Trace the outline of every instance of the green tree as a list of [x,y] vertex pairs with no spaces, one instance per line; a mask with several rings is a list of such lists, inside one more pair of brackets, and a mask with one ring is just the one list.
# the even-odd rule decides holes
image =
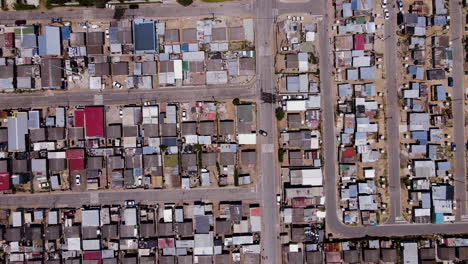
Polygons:
[[240,99],[238,98],[234,98],[232,101],[233,104],[236,105],[240,105]]
[[284,119],[285,115],[285,113],[283,109],[281,108],[283,107],[278,107],[277,109],[276,107],[275,113],[277,120],[280,121]]
[[183,6],[188,6],[192,4],[193,2],[193,0],[177,0],[177,2]]

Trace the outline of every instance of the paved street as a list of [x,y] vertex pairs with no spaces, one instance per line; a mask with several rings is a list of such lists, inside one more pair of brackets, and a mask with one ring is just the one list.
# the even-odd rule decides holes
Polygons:
[[397,16],[397,10],[395,1],[391,0],[389,3],[390,19],[385,20],[384,38],[385,40],[385,52],[384,57],[385,65],[386,87],[386,99],[387,105],[386,110],[387,150],[388,173],[390,202],[390,214],[387,223],[389,224],[403,220],[401,212],[401,203],[400,194],[401,190],[400,175],[400,142],[399,138],[400,112],[399,100],[397,82],[397,48],[396,44]]
[[241,200],[258,201],[258,193],[256,193],[254,188],[218,188],[204,189],[203,188],[190,190],[160,190],[152,189],[144,190],[140,189],[113,191],[85,192],[59,192],[11,195],[4,195],[0,200],[0,207],[46,208],[61,207],[79,207],[90,204],[101,204],[105,205],[114,204],[123,204],[125,200],[134,200],[139,203],[172,202],[207,201],[231,201]]
[[[225,99],[231,99],[236,97],[245,98],[256,96],[256,84],[251,84],[244,86],[239,86],[229,85],[222,87],[207,87],[203,86],[178,88],[160,88],[149,90],[113,90],[93,91],[89,90],[73,92],[69,91],[59,92],[54,93],[50,92],[37,92],[26,94],[2,94],[0,97],[0,108],[4,109],[24,107],[64,106],[68,105],[73,106],[79,105],[108,104],[124,104],[141,103],[146,101],[167,102],[182,102],[202,100]],[[100,99],[102,95],[102,104]]]
[[465,95],[464,75],[463,68],[463,63],[462,28],[463,24],[461,10],[461,5],[459,5],[459,1],[454,0],[450,0],[450,5],[451,27],[450,29],[454,60],[453,67],[453,74],[454,84],[452,98],[454,122],[454,140],[457,147],[455,154],[455,171],[454,175],[455,183],[455,199],[457,202],[457,209],[456,220],[460,221],[462,217],[466,215],[466,202],[467,198],[466,189],[466,168],[465,145],[465,139],[464,135],[465,129],[464,101]]

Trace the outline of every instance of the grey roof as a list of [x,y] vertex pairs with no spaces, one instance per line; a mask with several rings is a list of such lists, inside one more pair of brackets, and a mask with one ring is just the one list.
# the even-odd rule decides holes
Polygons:
[[128,168],[142,168],[142,155],[135,155],[133,156],[126,156],[125,159],[125,167]]
[[177,136],[177,125],[175,124],[161,124],[161,130],[160,132],[161,136],[166,137],[173,137]]
[[74,32],[70,34],[70,46],[74,47],[79,46],[84,46],[86,42],[86,33],[84,32]]
[[4,159],[0,160],[0,172],[6,172],[10,171],[8,169],[8,161],[7,159]]
[[124,167],[124,159],[120,156],[110,156],[112,157],[108,157],[108,164],[111,169],[123,169]]
[[87,165],[87,169],[102,169],[103,167],[103,157],[96,156],[98,157],[88,157],[86,161]]
[[3,79],[10,78],[14,77],[14,67],[11,63],[10,65],[2,66],[0,66],[0,79]]
[[146,51],[151,52],[155,50],[156,43],[155,28],[154,22],[150,20],[143,21],[142,19],[138,21],[134,21],[134,39],[135,51],[140,52],[144,52]]
[[22,237],[21,230],[21,228],[6,228],[4,237],[7,242],[14,241],[20,241]]
[[101,229],[102,229],[102,236],[104,239],[109,238],[114,238],[118,237],[118,232],[117,225],[115,224],[112,224],[108,225],[103,225]]
[[215,41],[226,41],[227,39],[227,34],[225,26],[220,28],[213,28],[212,31],[212,40]]
[[61,140],[65,139],[65,128],[61,127],[51,127],[47,128],[47,139],[52,141]]
[[140,237],[154,237],[156,236],[156,232],[154,223],[141,223],[139,227]]
[[126,137],[137,137],[138,135],[138,126],[134,125],[136,126],[124,126],[123,129],[123,136]]
[[110,67],[110,63],[106,62],[102,62],[100,63],[95,63],[94,65],[95,71],[94,75],[97,76],[110,75],[111,72]]
[[231,256],[228,254],[217,254],[219,255],[215,255],[215,263],[224,263],[228,264],[231,263]]
[[291,264],[302,264],[304,263],[303,259],[303,255],[301,251],[297,252],[288,252],[288,263]]
[[87,227],[82,227],[82,238],[85,239],[94,239],[98,237],[98,233],[99,227],[95,226],[85,226]]
[[167,29],[165,32],[165,42],[168,43],[179,42],[179,30],[177,29]]
[[239,121],[242,122],[252,122],[253,120],[253,107],[251,104],[248,104],[244,105],[238,105],[237,108],[237,116]]
[[121,138],[122,136],[122,128],[120,124],[115,124],[107,126],[106,130],[106,134],[107,138],[114,139]]
[[159,135],[159,128],[158,124],[144,124],[143,126],[144,136],[147,137],[158,137]]
[[24,233],[25,239],[31,241],[38,240],[42,240],[42,231],[41,227],[26,227]]
[[207,153],[202,153],[202,162],[203,166],[215,166],[216,164],[216,153],[214,152],[211,152]]
[[456,258],[455,251],[455,247],[443,247],[439,246],[437,249],[437,257],[442,260],[453,260]]
[[[193,256],[191,255],[187,255],[183,256],[177,256],[177,263],[180,264],[192,264],[193,262]],[[224,262],[220,262],[218,263],[222,263]],[[226,262],[224,263],[228,263],[230,262]]]
[[84,139],[84,128],[82,127],[72,127],[68,128],[68,138],[71,139],[81,140]]
[[185,153],[181,155],[181,164],[182,168],[186,169],[191,166],[196,166],[197,164],[197,155],[194,153]]
[[140,259],[139,264],[154,264],[156,260],[154,256],[144,256],[140,257]]
[[255,71],[255,58],[240,58],[239,61],[239,67],[240,71]]
[[371,262],[378,263],[380,259],[380,249],[364,249],[363,253],[363,257],[365,262]]
[[111,66],[112,75],[128,75],[129,73],[128,62],[118,62],[116,63],[112,63]]
[[88,32],[86,38],[86,42],[87,46],[103,46],[104,44],[104,33],[102,32]]
[[245,40],[244,31],[243,27],[230,27],[229,30],[229,39],[230,41],[237,40]]
[[192,236],[193,234],[193,223],[188,221],[180,223],[175,223],[175,229],[178,235],[183,236]]
[[76,226],[76,225],[74,226],[68,226],[63,228],[63,232],[64,238],[75,238],[80,237],[80,226]]
[[197,126],[196,122],[182,122],[181,127],[181,134],[182,136],[189,135],[196,135],[196,126]]
[[55,240],[60,238],[62,229],[61,225],[50,225],[44,228],[44,236],[45,240]]
[[246,151],[242,151],[241,154],[241,158],[242,164],[247,165],[249,165],[256,164],[257,160],[257,154],[255,150],[248,150]]
[[67,160],[65,159],[48,159],[48,164],[50,172],[51,171],[62,171],[66,169],[67,167]]
[[228,234],[226,235],[232,234],[232,225],[231,221],[225,220],[217,219],[215,225],[215,230],[217,234]]
[[161,166],[160,161],[160,157],[157,155],[143,155],[143,164],[144,168],[152,168]]
[[153,75],[157,74],[157,62],[155,61],[144,61],[146,62],[142,62],[142,74],[145,75]]
[[306,253],[306,260],[308,264],[321,264],[323,260],[323,257],[322,252],[318,251],[309,251],[307,252]]
[[260,264],[260,254],[258,253],[246,253],[244,256],[244,264]]
[[215,134],[215,130],[214,121],[204,121],[199,123],[199,133],[197,134],[204,136],[210,136]]
[[117,258],[111,258],[107,259],[103,259],[103,264],[117,264],[118,262]]
[[62,68],[62,59],[56,58],[42,58],[41,63],[41,84],[42,88],[49,89],[60,89],[62,86],[62,76],[63,72]]
[[160,64],[160,71],[161,73],[170,72],[174,72],[174,62],[169,60],[170,61],[161,61]]
[[161,256],[159,259],[159,264],[173,264],[177,263],[175,261],[175,256]]
[[182,30],[182,42],[193,42],[197,41],[197,29],[195,28],[187,28]]
[[397,255],[397,250],[395,249],[383,249],[385,248],[381,249],[381,260],[385,262],[396,262],[398,258]]
[[45,128],[40,128],[36,129],[30,129],[29,132],[29,137],[30,141],[34,143],[47,140],[46,139],[45,132]]
[[172,236],[174,232],[173,229],[173,224],[171,223],[158,223],[157,226],[157,231],[158,236]]
[[0,128],[0,143],[4,143],[8,142],[8,132],[7,128]]
[[196,215],[195,218],[195,232],[199,234],[205,234],[209,233],[210,229],[210,220],[211,216],[205,215]]
[[136,228],[132,225],[128,225],[120,224],[119,229],[119,233],[121,238],[130,238],[135,237],[135,233],[134,228]]
[[135,256],[125,256],[122,260],[122,264],[137,264],[137,257]]
[[28,160],[12,160],[12,169],[13,173],[25,173],[29,172],[28,165]]
[[221,152],[220,155],[220,164],[223,165],[235,165],[236,153],[230,152]]
[[360,259],[359,256],[359,251],[357,250],[344,250],[343,253],[343,260],[348,263],[358,263]]
[[212,264],[212,256],[198,256],[198,264]]
[[232,120],[223,120],[218,124],[220,124],[219,131],[220,135],[234,135],[235,133],[234,125],[234,121]]
[[298,55],[296,54],[287,54],[286,57],[286,67],[289,69],[297,69],[299,65]]

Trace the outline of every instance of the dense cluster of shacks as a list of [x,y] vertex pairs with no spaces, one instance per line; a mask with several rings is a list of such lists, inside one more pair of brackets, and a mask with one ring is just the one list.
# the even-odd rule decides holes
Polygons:
[[321,138],[321,98],[319,84],[317,52],[315,48],[317,41],[315,37],[318,22],[310,21],[310,17],[287,17],[284,21],[278,22],[278,32],[277,36],[280,46],[279,59],[286,66],[278,76],[280,87],[282,108],[285,113],[284,119],[279,121],[280,135],[279,144],[280,150],[279,157],[281,165],[282,185],[283,191],[278,197],[278,204],[281,210],[282,236],[281,234],[282,252],[286,255],[319,252],[319,244],[323,239],[323,223],[325,215],[322,167]]
[[451,177],[452,171],[451,152],[455,147],[452,142],[451,136],[453,132],[452,127],[451,92],[452,80],[445,80],[452,70],[453,58],[450,37],[447,30],[449,18],[445,0],[434,0],[432,11],[424,1],[416,1],[409,7],[410,12],[401,14],[400,24],[404,38],[410,44],[404,58],[404,65],[407,69],[407,74],[401,92],[403,108],[402,117],[403,121],[406,125],[403,142],[407,160],[404,175],[408,178],[406,182],[409,193],[407,213],[411,215],[414,222],[423,223],[442,223],[454,220],[453,212],[456,208],[454,201],[454,189]]
[[202,186],[248,185],[254,182],[256,173],[255,167],[257,159],[254,105],[247,103],[235,105],[230,102],[198,102],[175,104],[146,104],[142,106],[108,106],[64,107],[8,111],[0,112],[4,121],[0,130],[0,146],[3,152],[0,161],[0,189],[2,192],[68,190],[80,191],[110,188],[114,189],[143,187],[148,188],[182,188],[186,189]]
[[149,89],[168,85],[169,86],[237,83],[249,81],[255,75],[255,53],[253,49],[254,35],[252,19],[237,19],[219,18],[208,18],[201,20],[194,20],[195,25],[186,22],[181,28],[173,21],[147,20],[143,19],[87,22],[57,22],[31,25],[26,25],[24,20],[16,21],[18,25],[0,25],[0,89],[4,91],[42,89],[66,89],[81,88],[85,89],[124,88],[132,88]]
[[406,263],[410,264],[425,263],[437,263],[441,262],[448,263],[456,263],[463,262],[468,260],[468,239],[464,238],[439,238],[437,239],[401,240],[353,240],[338,242],[325,242],[320,244],[320,251],[302,252],[291,252],[284,256],[288,261],[287,263],[301,264],[302,263],[312,264],[329,263]]
[[166,204],[144,205],[109,206],[53,209],[24,209],[0,211],[0,220],[2,225],[0,229],[1,259],[6,263],[32,263],[107,264],[116,263],[135,264],[139,263],[182,264],[242,263],[251,264],[260,263],[260,250],[261,212],[258,205],[241,202],[224,202],[208,203],[196,202],[188,204]]
[[376,100],[383,95],[373,80],[380,74],[381,58],[374,51],[375,32],[377,28],[373,11],[373,1],[341,1],[335,1],[335,19],[337,25],[332,28],[337,31],[334,40],[334,56],[336,71],[335,78],[337,86],[338,105],[337,103],[338,150],[341,204],[343,221],[346,224],[355,224],[374,225],[378,224],[378,213],[381,209],[381,192],[379,188],[385,187],[385,178],[378,166],[381,162],[382,144],[384,131],[378,119],[383,117],[383,105]]

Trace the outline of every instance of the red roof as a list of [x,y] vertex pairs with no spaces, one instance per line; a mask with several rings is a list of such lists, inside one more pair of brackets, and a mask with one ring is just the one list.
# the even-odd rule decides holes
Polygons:
[[101,107],[87,107],[84,109],[85,115],[85,136],[88,138],[104,137],[103,116],[103,108]]
[[253,216],[261,216],[261,212],[260,207],[255,207],[257,208],[250,208],[250,215]]
[[88,252],[84,252],[83,256],[83,260],[100,260],[102,259],[102,255],[101,251],[86,251]]
[[158,247],[163,249],[166,248],[173,248],[175,247],[174,238],[161,238],[163,239],[158,239]]
[[364,50],[364,35],[362,34],[356,34],[355,37],[355,49],[358,50]]
[[9,48],[13,48],[14,46],[14,33],[10,32],[9,33],[5,33],[4,36],[5,47]]
[[347,158],[350,158],[355,157],[356,153],[356,151],[354,147],[348,147],[343,150],[343,156]]
[[70,159],[69,162],[69,166],[70,170],[83,170],[84,168],[84,159]]
[[5,191],[10,189],[10,174],[7,172],[0,172],[0,191]]
[[84,149],[69,149],[66,151],[66,155],[68,159],[84,159]]
[[77,127],[84,127],[85,113],[83,110],[75,110],[74,115],[75,116],[74,121],[74,126]]

